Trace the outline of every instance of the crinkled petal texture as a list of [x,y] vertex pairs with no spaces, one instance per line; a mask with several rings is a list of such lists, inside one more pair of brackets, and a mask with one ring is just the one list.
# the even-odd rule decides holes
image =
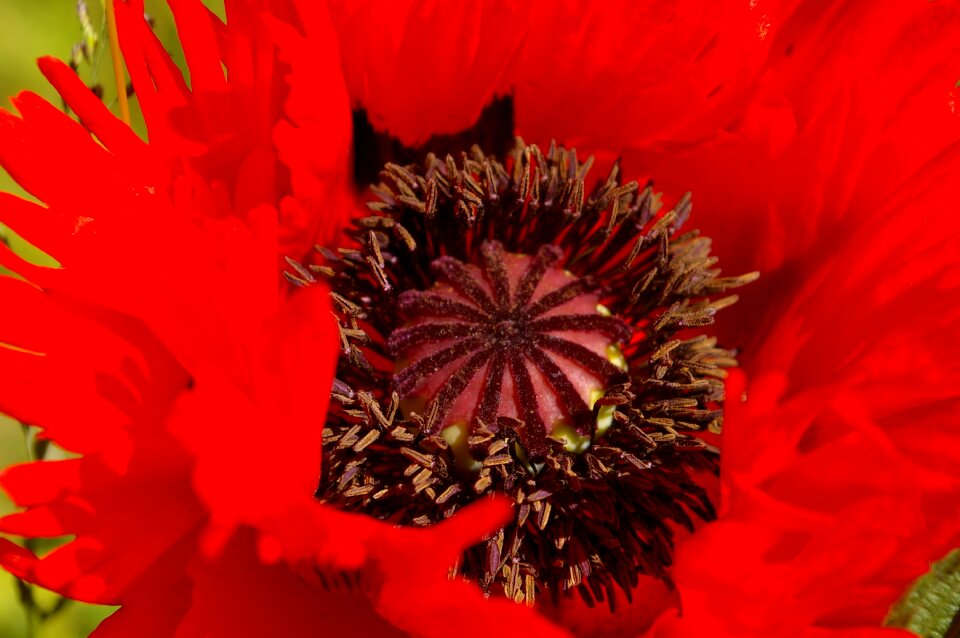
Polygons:
[[331,3],[332,18],[339,35],[345,78],[352,103],[367,110],[373,125],[413,147],[435,135],[454,133],[472,125],[484,106],[496,95],[513,95],[518,132],[530,142],[548,145],[551,139],[592,152],[620,152],[626,144],[698,139],[713,132],[737,114],[770,46],[755,35],[759,14],[745,2],[701,3],[683,0],[662,3],[618,1],[599,4],[582,1],[487,2],[465,5],[436,2],[394,2],[387,0],[359,3],[338,0]]
[[[170,0],[189,71],[189,87],[143,18],[143,0],[116,3],[124,57],[147,123],[152,152],[166,165],[168,179],[178,178],[203,191],[203,211],[207,217],[244,216],[264,203],[277,208],[281,222],[280,248],[284,255],[300,258],[311,248],[317,236],[337,230],[332,213],[342,200],[347,177],[344,170],[350,142],[350,117],[333,34],[322,4],[297,6],[283,1],[236,0],[226,3],[227,25],[196,0]],[[310,77],[301,77],[305,67],[294,70],[291,60],[312,59]]]
[[[410,146],[470,126],[492,95],[512,95],[516,129],[527,141],[548,144],[551,138],[607,161],[619,157],[627,177],[654,177],[671,199],[693,190],[696,225],[714,238],[725,269],[764,273],[720,326],[728,345],[739,345],[749,383],[747,404],[730,416],[724,442],[722,522],[706,526],[678,548],[676,576],[683,613],[667,612],[652,633],[668,636],[861,636],[897,633],[878,628],[891,602],[935,559],[960,543],[954,510],[960,499],[960,402],[960,284],[955,265],[960,257],[960,225],[955,214],[960,185],[960,113],[957,102],[960,67],[960,6],[955,2],[752,2],[728,3],[526,3],[522,9],[495,2],[462,8],[336,3],[333,10],[351,102],[368,111],[372,124]],[[499,54],[492,57],[421,34],[466,21],[501,22]],[[411,102],[425,112],[443,108],[443,118],[410,118]],[[400,103],[378,92],[385,86],[407,98]],[[637,627],[624,626],[610,635],[636,635]]]
[[745,408],[730,413],[724,440],[726,504],[722,521],[705,529],[680,550],[677,577],[684,600],[710,620],[711,632],[734,636],[764,636],[782,630],[781,615],[803,620],[789,635],[815,635],[830,628],[856,633],[878,625],[908,583],[960,542],[960,530],[953,512],[960,501],[960,464],[957,417],[960,344],[960,282],[955,269],[960,231],[948,205],[960,195],[960,164],[955,149],[947,161],[938,158],[904,183],[902,194],[853,225],[858,240],[824,246],[818,264],[809,259],[780,319],[767,322],[767,336],[749,364],[753,375]]
[[[717,636],[820,635],[828,631],[857,636],[878,625],[908,583],[960,542],[960,529],[952,512],[960,500],[959,371],[960,283],[955,266],[960,255],[960,225],[951,209],[960,193],[960,121],[952,102],[960,58],[960,6],[931,3],[909,7],[876,5],[864,12],[843,5],[821,16],[802,6],[776,37],[772,69],[799,80],[790,86],[774,73],[767,94],[782,93],[800,127],[792,139],[757,176],[772,178],[758,188],[777,188],[781,197],[766,196],[769,215],[748,237],[785,237],[753,257],[755,266],[770,268],[759,295],[743,306],[745,321],[730,331],[744,344],[749,401],[730,416],[724,442],[726,502],[722,522],[704,530],[679,551],[678,582],[688,616],[698,616]],[[787,50],[805,19],[833,37],[815,51]],[[747,201],[731,218],[762,218]],[[801,620],[785,631],[781,617]],[[812,87],[812,98],[798,87]]]
[[[189,89],[143,23],[141,6],[118,4],[126,55],[147,119],[151,142],[143,142],[109,113],[61,62],[43,59],[41,68],[82,121],[82,126],[32,93],[14,100],[18,114],[0,111],[0,162],[37,201],[2,195],[0,220],[58,260],[57,269],[29,264],[0,245],[0,263],[19,275],[0,277],[0,294],[16,311],[0,315],[0,411],[43,429],[43,434],[79,457],[17,466],[0,474],[0,483],[23,510],[0,520],[0,532],[31,537],[73,537],[43,558],[0,538],[0,563],[12,573],[80,600],[123,605],[98,631],[97,636],[445,635],[460,622],[466,635],[488,636],[505,622],[540,635],[564,635],[534,612],[504,601],[488,603],[474,585],[448,580],[448,568],[465,547],[501,524],[509,508],[497,500],[484,501],[431,530],[407,530],[326,508],[313,499],[320,466],[321,433],[338,343],[323,290],[286,296],[276,261],[291,230],[283,208],[334,192],[346,159],[343,104],[330,95],[331,116],[305,107],[321,93],[336,92],[337,81],[287,87],[283,73],[297,73],[277,57],[277,41],[298,57],[332,44],[325,11],[262,14],[254,3],[227,2],[228,26],[219,23],[197,2],[172,2],[194,83]],[[315,74],[339,76],[335,56],[314,57]],[[338,227],[333,209],[313,227]]]

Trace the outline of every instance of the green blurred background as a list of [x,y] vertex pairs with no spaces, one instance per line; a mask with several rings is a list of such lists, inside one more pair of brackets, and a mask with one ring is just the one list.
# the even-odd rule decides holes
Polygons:
[[[8,98],[24,90],[34,91],[57,106],[63,104],[38,71],[35,61],[39,56],[50,55],[66,60],[79,59],[79,76],[90,86],[102,85],[104,101],[117,113],[110,53],[101,0],[89,0],[82,4],[74,0],[0,0],[0,93],[4,95],[3,108],[10,108]],[[68,602],[46,620],[27,614],[20,601],[22,586],[7,573],[0,571],[0,638],[73,638],[86,636],[114,609]],[[30,460],[35,452],[22,426],[0,415],[0,468]],[[157,0],[146,0],[147,14],[153,18],[155,31],[183,70],[184,66],[173,20],[165,3]],[[0,225],[0,238],[33,262],[49,259]],[[31,586],[29,591],[41,609],[50,610],[58,604],[58,596]],[[0,190],[26,195],[5,172],[0,169]],[[143,135],[142,120],[133,97],[131,104],[134,127]],[[0,491],[0,516],[13,510],[10,501]],[[87,56],[75,56],[75,46],[85,42],[90,45]],[[222,0],[209,0],[204,3],[222,16]],[[59,450],[48,448],[44,457],[50,459],[64,456]],[[44,551],[56,545],[49,544],[37,549]],[[2,308],[6,313],[16,309]]]

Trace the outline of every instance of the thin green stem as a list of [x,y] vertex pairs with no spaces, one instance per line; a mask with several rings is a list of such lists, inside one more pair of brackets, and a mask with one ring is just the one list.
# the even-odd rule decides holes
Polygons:
[[118,101],[120,106],[121,118],[128,126],[131,122],[130,109],[127,94],[122,54],[120,49],[118,32],[114,4],[114,0],[106,0],[105,5],[107,19],[108,31]]

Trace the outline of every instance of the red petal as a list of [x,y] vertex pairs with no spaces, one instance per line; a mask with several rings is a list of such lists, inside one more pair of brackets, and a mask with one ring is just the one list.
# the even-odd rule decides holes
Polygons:
[[[38,60],[38,66],[48,80],[78,117],[101,142],[114,153],[125,157],[128,161],[142,163],[152,161],[148,147],[134,132],[111,113],[102,100],[96,97],[68,66],[56,58],[45,57]],[[159,170],[161,166],[155,165],[154,170]]]
[[386,1],[365,4],[338,2],[331,5],[332,17],[339,37],[348,91],[355,105],[367,110],[370,121],[377,130],[386,131],[408,146],[422,145],[432,134],[451,133],[470,127],[484,106],[497,92],[509,90],[503,81],[508,65],[515,62],[515,56],[527,29],[536,22],[530,4],[486,3],[423,3]]
[[[519,57],[503,85],[514,89],[517,130],[527,141],[548,145],[551,139],[586,152],[607,151],[618,155],[626,147],[709,139],[743,110],[769,45],[756,32],[761,10],[753,10],[748,2],[701,3],[691,0],[639,4],[626,0],[612,3],[568,2],[542,2],[533,9],[538,19],[531,21]],[[658,168],[653,166],[629,166],[632,171]]]

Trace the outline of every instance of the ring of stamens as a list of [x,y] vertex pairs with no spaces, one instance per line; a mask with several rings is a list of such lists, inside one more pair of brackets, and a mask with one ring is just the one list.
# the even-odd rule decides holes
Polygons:
[[[491,492],[504,494],[517,504],[513,521],[465,553],[454,570],[476,580],[485,590],[532,604],[538,592],[557,597],[577,593],[590,604],[605,600],[612,606],[621,591],[628,599],[642,574],[668,581],[674,523],[692,529],[695,519],[711,520],[714,511],[700,478],[718,469],[715,449],[703,441],[721,428],[724,369],[735,364],[734,353],[718,347],[715,339],[696,333],[737,297],[712,298],[722,291],[750,282],[757,274],[720,278],[707,238],[679,230],[691,210],[686,196],[670,211],[662,210],[652,188],[620,183],[617,166],[589,192],[584,182],[591,162],[580,165],[574,153],[553,146],[546,155],[520,141],[505,166],[474,148],[462,161],[429,157],[423,168],[387,165],[369,217],[357,220],[349,232],[356,247],[321,251],[323,264],[309,268],[296,265],[291,281],[310,286],[319,274],[328,284],[339,324],[342,350],[324,437],[324,467],[317,497],[325,502],[401,524],[428,525],[452,516],[462,507]],[[540,373],[592,446],[572,451],[547,432],[527,370]],[[552,364],[556,357],[575,360],[595,374],[602,388],[592,407],[572,391]],[[457,398],[476,379],[484,380],[474,413],[460,439],[443,436]],[[599,332],[622,346],[626,371],[556,332]],[[580,312],[577,317],[551,315],[545,308],[562,301],[594,293],[612,317]],[[437,382],[422,411],[401,409],[402,397],[417,393],[424,379],[452,364],[460,367]],[[556,267],[573,273],[567,285],[538,296],[531,291],[542,270]],[[514,287],[498,262],[506,254],[526,256],[528,266]],[[503,381],[512,378],[519,401],[517,414],[502,414]],[[598,439],[594,424],[600,408],[612,412],[610,428]],[[464,472],[456,450],[466,451],[477,464]],[[432,342],[434,352],[417,351]]]

